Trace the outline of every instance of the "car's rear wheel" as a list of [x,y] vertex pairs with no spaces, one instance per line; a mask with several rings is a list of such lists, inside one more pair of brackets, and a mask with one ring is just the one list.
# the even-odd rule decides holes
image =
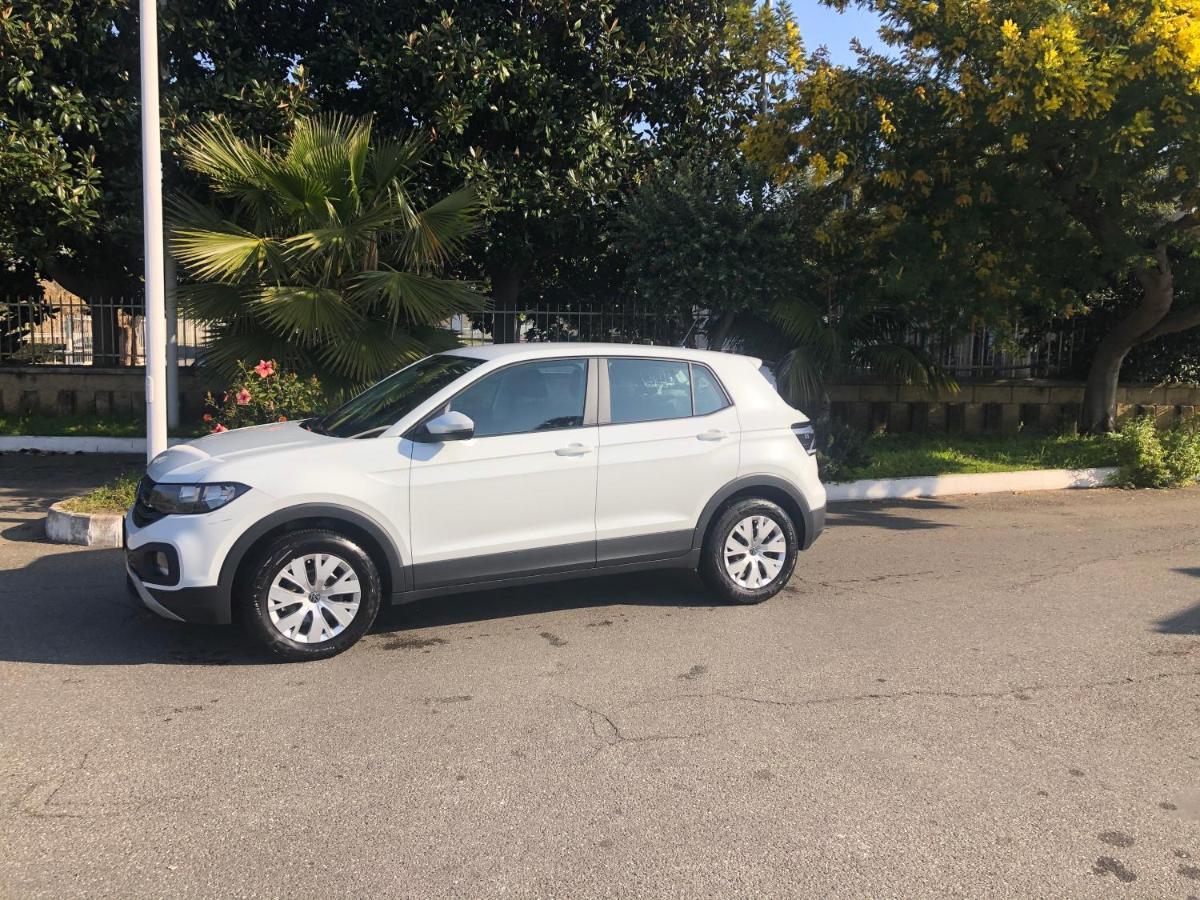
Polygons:
[[249,634],[278,656],[295,661],[322,659],[341,653],[359,640],[371,626],[379,610],[381,593],[379,573],[369,554],[350,539],[338,533],[322,529],[307,529],[283,534],[268,544],[246,572],[239,609]]
[[730,602],[742,604],[757,604],[775,595],[788,583],[795,566],[799,543],[795,525],[785,511],[775,503],[761,498],[747,498],[733,502],[722,511],[710,528],[702,554],[700,569],[701,575],[712,590]]

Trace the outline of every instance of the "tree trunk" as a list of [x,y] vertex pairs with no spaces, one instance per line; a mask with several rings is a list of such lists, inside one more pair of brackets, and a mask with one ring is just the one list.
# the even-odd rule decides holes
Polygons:
[[493,339],[494,343],[514,343],[520,340],[520,332],[516,308],[521,276],[520,270],[498,266],[489,271],[492,284],[492,296],[496,311],[494,315]]
[[1157,265],[1153,268],[1138,268],[1135,273],[1143,289],[1142,300],[1132,312],[1111,329],[1098,346],[1088,374],[1079,425],[1083,432],[1095,434],[1114,431],[1116,427],[1116,396],[1121,366],[1128,353],[1136,344],[1165,332],[1161,328],[1174,300],[1172,271],[1165,244],[1155,248]]
[[1116,430],[1116,397],[1121,366],[1133,344],[1124,345],[1124,340],[1113,339],[1113,332],[1099,346],[1088,373],[1080,416],[1080,429],[1086,433],[1095,434],[1110,432]]

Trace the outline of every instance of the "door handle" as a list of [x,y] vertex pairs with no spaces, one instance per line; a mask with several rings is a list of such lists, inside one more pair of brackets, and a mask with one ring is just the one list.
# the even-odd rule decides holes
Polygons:
[[573,443],[564,447],[558,448],[555,452],[557,456],[572,457],[577,457],[585,455],[592,452],[592,448],[580,443]]
[[702,441],[720,441],[729,435],[723,430],[714,428],[697,435],[697,438]]

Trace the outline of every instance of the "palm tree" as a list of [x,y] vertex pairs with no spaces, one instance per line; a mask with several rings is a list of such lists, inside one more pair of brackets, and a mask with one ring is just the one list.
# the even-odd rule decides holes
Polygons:
[[189,315],[212,323],[213,337],[205,358],[220,369],[263,358],[276,358],[300,370],[317,374],[330,389],[345,389],[374,381],[407,362],[456,342],[441,326],[452,314],[483,309],[484,298],[465,282],[441,276],[476,223],[477,197],[468,186],[422,208],[413,198],[413,178],[423,154],[420,141],[374,139],[371,121],[332,116],[301,119],[281,147],[239,138],[223,120],[190,130],[184,144],[183,165],[207,184],[213,198],[208,204],[183,196],[173,198],[170,249],[190,279],[179,295]]
[[833,310],[819,308],[816,304],[797,298],[778,305],[773,314],[790,346],[780,359],[777,370],[780,388],[801,409],[823,410],[828,404],[825,387],[832,379],[849,374],[872,373],[887,382],[923,386],[939,390],[958,391],[956,380],[912,339],[904,317],[892,309],[849,297]]

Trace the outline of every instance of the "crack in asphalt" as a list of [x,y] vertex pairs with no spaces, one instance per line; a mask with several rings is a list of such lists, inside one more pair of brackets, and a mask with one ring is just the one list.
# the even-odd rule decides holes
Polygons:
[[704,731],[681,734],[663,734],[627,735],[608,714],[599,709],[592,707],[570,698],[564,698],[575,707],[587,713],[593,735],[603,743],[594,749],[598,752],[607,746],[647,743],[659,741],[686,740],[707,736],[710,732]]
[[870,692],[799,699],[781,699],[755,696],[728,691],[716,691],[676,694],[668,697],[637,701],[626,704],[626,708],[662,704],[691,699],[719,699],[763,705],[796,708],[875,701],[892,701],[916,698],[962,699],[999,699],[1012,698],[1024,700],[1032,699],[1031,693],[1041,691],[1078,689],[1085,690],[1106,687],[1119,687],[1167,679],[1200,677],[1200,669],[1187,671],[1155,673],[1139,677],[1128,676],[1073,684],[1034,684],[990,691],[966,691],[915,689],[892,692]]

